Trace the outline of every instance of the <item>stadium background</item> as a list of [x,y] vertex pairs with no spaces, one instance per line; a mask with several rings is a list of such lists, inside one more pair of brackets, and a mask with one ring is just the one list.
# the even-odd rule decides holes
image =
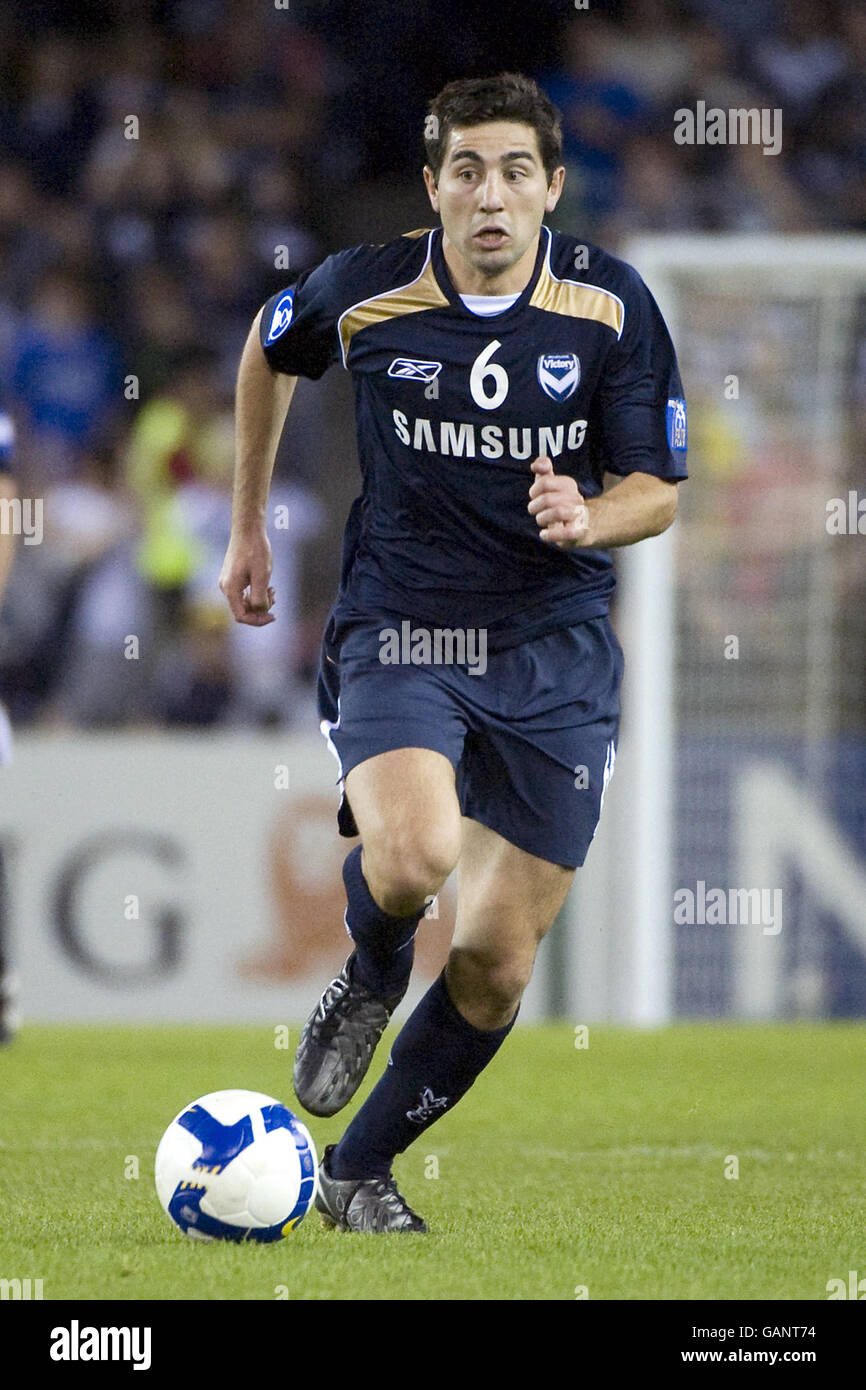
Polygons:
[[[318,742],[312,692],[320,631],[336,582],[342,525],[357,484],[350,381],[335,370],[317,385],[301,381],[279,453],[273,503],[287,507],[288,529],[272,526],[279,621],[263,632],[233,628],[215,584],[227,536],[234,371],[253,313],[268,295],[333,249],[431,223],[420,175],[424,106],[446,80],[513,67],[536,76],[565,115],[566,194],[552,221],[624,255],[645,236],[750,235],[772,252],[791,236],[863,235],[866,210],[863,80],[866,22],[862,6],[777,0],[605,3],[580,12],[564,0],[487,5],[292,0],[286,10],[257,0],[57,5],[37,3],[0,13],[0,392],[18,427],[15,473],[22,496],[44,498],[44,542],[20,546],[0,619],[0,690],[17,730],[17,763],[2,774],[3,931],[19,970],[26,1018],[297,1018],[343,953],[333,765]],[[675,535],[677,590],[672,893],[677,885],[764,887],[735,877],[735,776],[754,764],[776,768],[803,826],[777,847],[785,930],[757,944],[779,956],[773,1016],[862,1015],[866,1010],[866,573],[861,535],[827,535],[826,501],[863,489],[866,418],[866,284],[825,299],[713,292],[705,274],[681,286],[675,333],[690,407],[690,471]],[[669,1005],[676,1017],[737,1015],[736,956],[745,927],[682,925],[672,932]],[[673,112],[696,103],[781,108],[785,134],[778,158],[749,147],[676,146]],[[593,1015],[559,924],[524,1014]],[[443,954],[452,907],[447,892],[420,955],[428,979]],[[626,944],[609,932],[610,972],[626,980],[637,968]],[[817,888],[808,854],[823,834],[836,856]],[[629,875],[628,826],[604,862]],[[630,1016],[610,990],[600,1016]],[[742,644],[737,661],[723,658],[728,635]],[[723,395],[730,373],[742,383],[737,401]]]

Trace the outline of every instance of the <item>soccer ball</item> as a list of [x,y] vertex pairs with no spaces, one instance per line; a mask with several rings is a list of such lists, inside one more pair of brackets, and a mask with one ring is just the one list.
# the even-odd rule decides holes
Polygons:
[[159,1143],[155,1161],[155,1183],[160,1202],[173,1223],[192,1239],[271,1242],[283,1238],[300,1222],[312,1203],[316,1185],[317,1155],[311,1135],[298,1118],[279,1101],[260,1093],[243,1090],[225,1090],[206,1095],[186,1107],[170,1124]]

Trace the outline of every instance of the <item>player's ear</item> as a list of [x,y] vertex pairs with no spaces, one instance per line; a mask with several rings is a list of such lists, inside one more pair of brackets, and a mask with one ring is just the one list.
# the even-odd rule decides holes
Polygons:
[[429,165],[425,165],[423,171],[426,188],[434,211],[439,212],[439,203],[437,181],[436,177],[432,169]]
[[565,170],[564,166],[559,166],[553,172],[548,188],[545,206],[546,212],[551,213],[555,208],[561,195],[565,176]]

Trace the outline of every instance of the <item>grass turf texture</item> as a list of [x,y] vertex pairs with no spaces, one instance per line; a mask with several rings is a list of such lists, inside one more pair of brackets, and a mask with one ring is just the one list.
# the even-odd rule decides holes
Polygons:
[[[275,1299],[280,1285],[295,1299],[413,1299],[572,1300],[581,1285],[592,1299],[826,1299],[828,1279],[866,1268],[866,1199],[864,1193],[866,1029],[858,1024],[771,1026],[684,1025],[646,1033],[592,1026],[587,1049],[578,1049],[568,1024],[518,1029],[466,1099],[398,1159],[394,1169],[404,1195],[428,1220],[428,1236],[362,1237],[324,1230],[313,1211],[288,1238],[271,1246],[192,1243],[173,1228],[158,1203],[153,1184],[153,1155],[164,1128],[182,1106],[213,1089],[243,1087],[270,1093],[298,1110],[288,1079],[298,1029],[292,1029],[290,1051],[278,1049],[268,1028],[86,1028],[30,1026],[0,1056],[0,1278],[43,1278],[45,1299]],[[330,1122],[305,1117],[320,1151],[339,1134],[361,1099]],[[371,1085],[385,1063],[387,1038],[372,1068]],[[140,1178],[126,1178],[130,1155],[138,1158]]]

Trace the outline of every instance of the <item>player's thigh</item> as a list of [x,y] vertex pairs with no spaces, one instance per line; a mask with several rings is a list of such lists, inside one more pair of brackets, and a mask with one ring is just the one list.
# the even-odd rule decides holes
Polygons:
[[421,747],[406,747],[387,751],[366,759],[350,769],[345,778],[346,793],[363,843],[365,857],[372,871],[385,871],[389,865],[417,865],[421,860],[433,876],[444,880],[456,864],[462,848],[461,818],[452,763],[446,756],[432,749]]
[[471,969],[499,970],[529,979],[537,947],[559,912],[573,880],[574,870],[542,859],[514,845],[488,827],[464,817],[462,849],[458,865],[458,908],[451,953],[455,965],[461,960]]

